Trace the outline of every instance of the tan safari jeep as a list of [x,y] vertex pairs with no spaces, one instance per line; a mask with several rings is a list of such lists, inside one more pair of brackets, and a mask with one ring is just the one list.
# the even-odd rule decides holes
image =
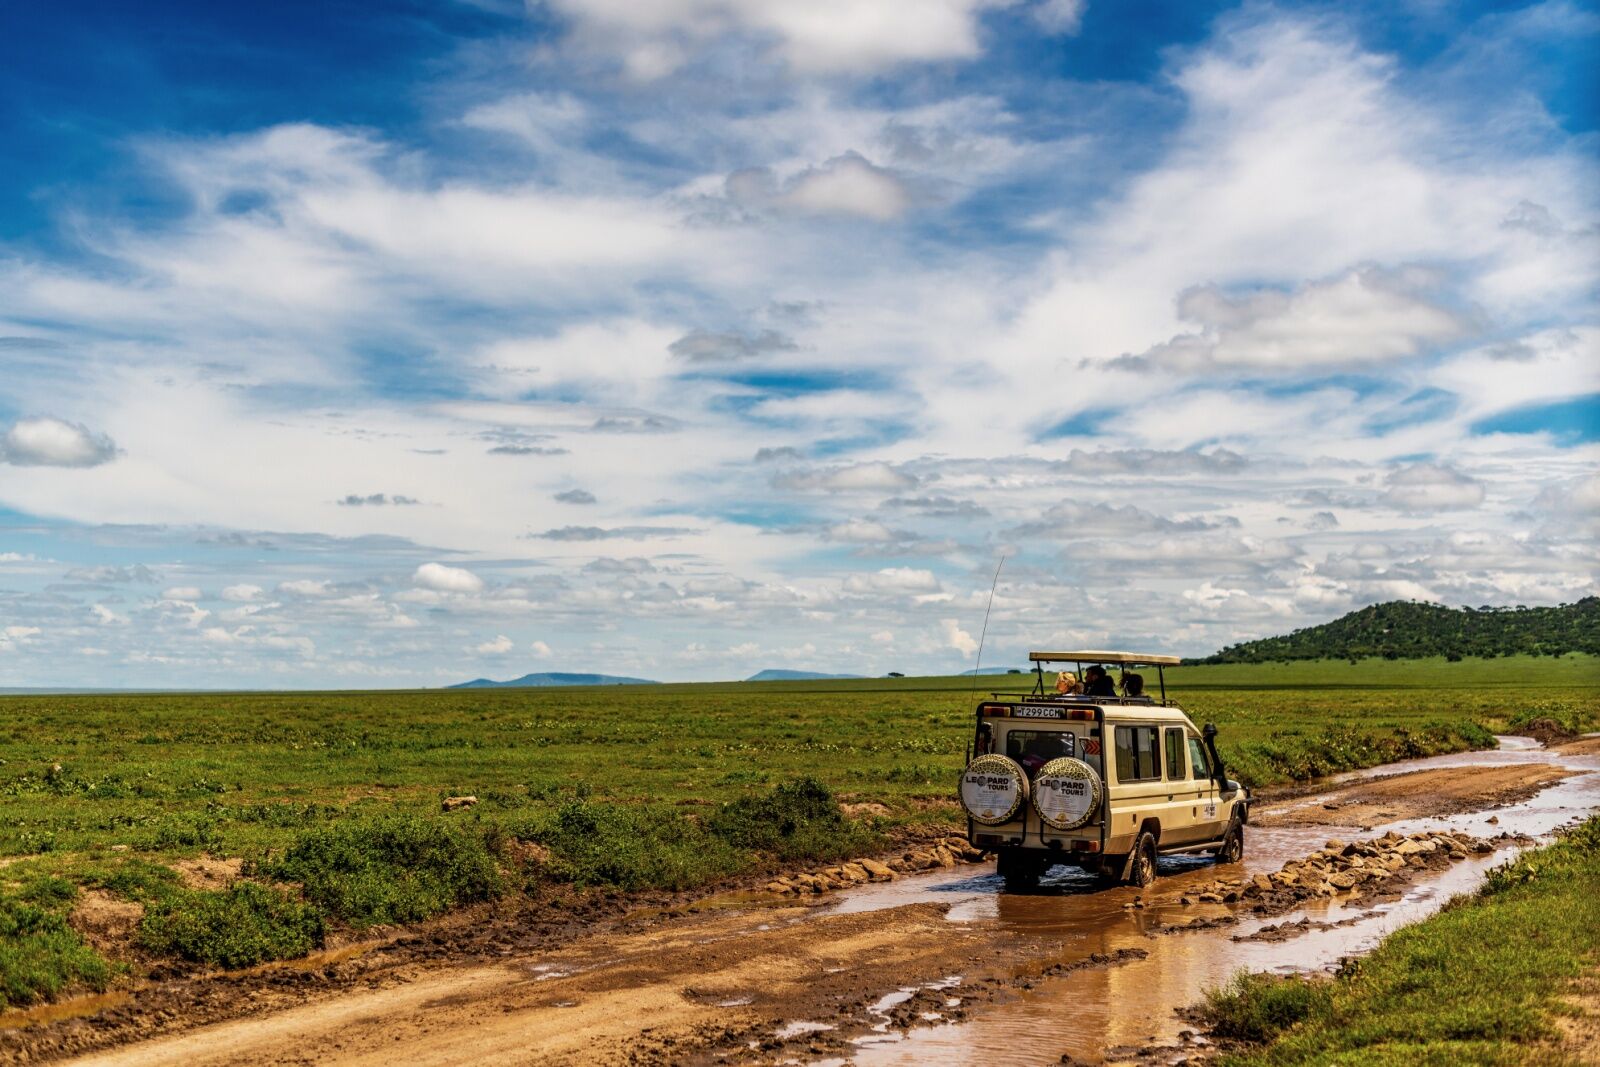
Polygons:
[[[1164,670],[1181,662],[1177,657],[1138,653],[1086,650],[1030,653],[1037,680],[1031,693],[997,693],[977,706],[973,748],[961,780],[960,799],[968,817],[968,838],[974,847],[998,854],[998,871],[1012,890],[1031,888],[1053,865],[1070,864],[1141,888],[1155,880],[1158,855],[1210,851],[1223,863],[1242,859],[1250,793],[1226,777],[1214,744],[1215,726],[1197,727],[1184,711],[1166,698]],[[1089,694],[1047,685],[1044,664],[1076,665],[1075,678],[1084,679],[1086,666],[1116,667],[1121,671],[1121,695]],[[1158,672],[1159,698],[1143,694],[1135,667],[1154,666]]]

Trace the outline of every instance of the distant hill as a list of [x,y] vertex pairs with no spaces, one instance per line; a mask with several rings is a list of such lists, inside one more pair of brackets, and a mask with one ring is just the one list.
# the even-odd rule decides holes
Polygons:
[[833,674],[795,670],[773,669],[765,669],[744,680],[748,682],[783,681],[816,680],[838,680],[860,678],[864,676],[849,674]]
[[446,687],[451,689],[574,686],[628,685],[656,685],[655,681],[637,678],[590,673],[545,672],[528,674],[514,680],[498,681],[482,678]]
[[1600,598],[1590,597],[1558,607],[1453,608],[1399,600],[1365,607],[1326,624],[1231,646],[1209,657],[1187,662],[1202,663],[1243,663],[1340,658],[1354,660],[1372,657],[1403,659],[1443,656],[1450,660],[1518,654],[1559,655],[1569,652],[1600,654]]
[[996,667],[990,667],[960,672],[960,676],[968,677],[973,676],[981,676],[1031,673],[1018,668]]

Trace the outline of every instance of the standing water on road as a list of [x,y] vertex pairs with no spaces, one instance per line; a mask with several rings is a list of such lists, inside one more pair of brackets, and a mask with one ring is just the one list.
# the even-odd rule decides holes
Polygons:
[[[953,903],[948,918],[957,923],[989,923],[1020,936],[1052,935],[1059,939],[1059,963],[1070,965],[1094,954],[1143,949],[1149,955],[1108,967],[1086,967],[1047,981],[1007,1003],[985,1005],[964,1022],[863,1038],[851,1060],[857,1064],[988,1063],[1000,1048],[1011,1062],[1054,1062],[1064,1053],[1092,1063],[1112,1049],[1171,1043],[1185,1027],[1173,1009],[1198,1001],[1206,987],[1222,984],[1239,969],[1284,972],[1329,969],[1343,957],[1369,951],[1386,935],[1437,910],[1452,896],[1475,889],[1488,870],[1513,854],[1505,851],[1459,862],[1444,871],[1421,871],[1395,902],[1353,907],[1321,900],[1268,920],[1221,905],[1182,906],[1177,899],[1186,888],[1215,879],[1218,870],[1208,858],[1163,857],[1160,880],[1146,892],[1145,907],[1127,908],[1137,895],[1133,889],[1096,890],[1092,879],[1068,868],[1058,868],[1035,895],[1002,893],[1000,879],[953,872],[862,889],[841,900],[839,911],[872,910],[931,900]],[[1381,830],[1336,826],[1252,828],[1242,869],[1245,874],[1268,873],[1323,846],[1330,836],[1354,841],[1392,830],[1402,833],[1442,829],[1486,837],[1507,833],[1538,838],[1600,807],[1600,757],[1549,751],[1524,738],[1504,737],[1498,750],[1448,755],[1374,768],[1326,781],[1327,788],[1388,775],[1442,768],[1542,764],[1576,773],[1515,806],[1386,823]],[[1265,925],[1310,919],[1310,929],[1285,941],[1247,940]],[[1170,926],[1238,914],[1237,924],[1172,933]],[[1319,804],[1321,791],[1281,805]]]

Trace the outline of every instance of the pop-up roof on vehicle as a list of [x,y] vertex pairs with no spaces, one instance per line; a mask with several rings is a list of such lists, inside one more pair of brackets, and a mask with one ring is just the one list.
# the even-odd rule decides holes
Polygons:
[[1124,665],[1180,665],[1181,658],[1175,656],[1102,650],[1081,650],[1077,651],[1034,651],[1029,653],[1029,661],[1036,663],[1069,662],[1089,662]]

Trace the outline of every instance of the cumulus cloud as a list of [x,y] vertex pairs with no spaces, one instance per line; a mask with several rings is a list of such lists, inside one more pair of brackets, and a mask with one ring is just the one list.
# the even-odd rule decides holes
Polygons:
[[249,583],[239,583],[224,587],[221,591],[221,599],[231,602],[246,603],[260,600],[265,592],[261,586]]
[[464,568],[453,567],[435,562],[419,565],[412,577],[413,584],[420,588],[445,593],[476,593],[484,590],[484,582],[479,576]]
[[416,505],[421,502],[414,498],[398,494],[390,495],[383,493],[376,493],[367,495],[349,494],[336,502],[342,506],[405,506]]
[[913,568],[885,568],[873,573],[851,575],[844,580],[843,589],[849,593],[923,594],[940,592],[941,584],[930,570]]
[[1033,18],[1047,33],[1062,36],[1074,36],[1080,31],[1088,0],[1040,0],[1029,10]]
[[553,499],[559,502],[577,505],[588,505],[596,503],[597,498],[591,493],[583,489],[575,488],[554,494]]
[[331,583],[325,580],[298,579],[279,583],[277,593],[297,598],[318,599],[335,596],[337,592]]
[[1212,519],[1197,517],[1180,520],[1169,519],[1130,505],[1122,506],[1073,500],[1060,502],[1045,510],[1041,519],[1018,527],[1011,531],[1013,536],[1073,540],[1098,537],[1130,537],[1145,534],[1199,532],[1239,525],[1237,520],[1227,517]]
[[551,647],[545,642],[541,640],[535,640],[529,646],[530,650],[535,657],[541,659],[548,659],[553,655]]
[[765,330],[753,335],[734,332],[716,332],[694,330],[668,345],[671,354],[692,363],[721,363],[745,360],[775,352],[792,351],[798,347],[788,336],[773,330]]
[[807,491],[900,491],[913,488],[919,483],[916,477],[887,463],[881,462],[869,462],[857,464],[818,469],[785,471],[774,479],[774,487]]
[[1480,482],[1448,466],[1433,464],[1419,463],[1395,469],[1386,478],[1387,488],[1381,499],[1387,505],[1406,512],[1429,512],[1475,508],[1483,502],[1486,490]]
[[693,528],[641,525],[610,528],[570,525],[529,534],[528,538],[567,542],[587,542],[616,539],[641,539],[668,538],[697,533]]
[[169,588],[163,591],[161,595],[163,599],[195,601],[203,598],[203,593],[200,588],[193,586],[179,586]]
[[804,456],[798,449],[788,446],[760,447],[752,458],[755,463],[765,463],[803,460]]
[[632,78],[651,81],[674,73],[704,49],[731,37],[750,39],[769,47],[795,72],[819,74],[865,74],[901,64],[975,57],[980,51],[978,27],[980,13],[998,0],[681,0],[644,4],[615,0],[552,0],[551,7],[570,20],[573,48],[615,55]]
[[939,621],[942,641],[944,645],[954,649],[964,656],[972,656],[977,652],[978,642],[966,631],[960,627],[957,618],[944,618]]
[[1459,316],[1422,296],[1423,283],[1434,279],[1419,272],[1391,272],[1367,266],[1287,292],[1270,288],[1237,295],[1213,285],[1186,290],[1177,301],[1180,318],[1200,325],[1199,331],[1175,337],[1136,356],[1122,356],[1114,365],[1133,369],[1160,368],[1191,372],[1212,369],[1251,371],[1285,371],[1380,364],[1415,356],[1467,332]]
[[20,466],[44,466],[74,468],[94,467],[111,461],[117,454],[117,448],[109,437],[94,432],[82,425],[51,417],[31,417],[18,420],[0,436],[0,462]]
[[7,652],[15,650],[43,632],[41,628],[32,626],[20,625],[9,625],[0,630],[0,652]]
[[892,222],[902,217],[912,204],[911,190],[895,172],[878,166],[852,151],[799,173],[782,182],[767,168],[755,168],[734,172],[724,184],[728,198],[745,209],[755,211],[780,210],[806,215],[857,218],[877,222]]
[[477,654],[490,655],[501,655],[509,652],[514,648],[514,643],[508,636],[501,634],[476,646],[474,650]]
[[68,580],[95,584],[126,583],[154,583],[160,579],[149,567],[142,564],[136,564],[129,566],[108,565],[74,568],[67,571],[64,577]]

